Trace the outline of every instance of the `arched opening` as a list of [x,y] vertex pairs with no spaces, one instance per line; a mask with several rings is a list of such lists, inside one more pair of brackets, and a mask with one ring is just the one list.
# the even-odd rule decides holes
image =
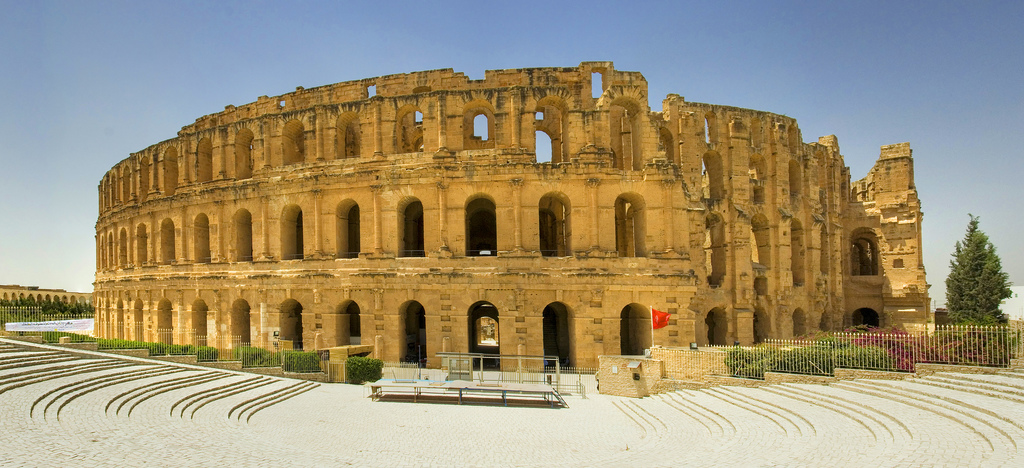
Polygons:
[[553,163],[559,163],[566,162],[566,156],[568,152],[568,121],[565,117],[567,107],[565,101],[557,96],[547,96],[537,102],[534,125],[536,139],[535,148],[537,162],[549,161]]
[[755,204],[765,204],[765,190],[767,170],[766,169],[766,163],[764,157],[758,154],[753,154],[750,159],[749,170],[748,170],[751,188],[751,202]]
[[880,326],[879,314],[874,310],[870,308],[859,308],[853,312],[851,319],[851,324],[854,326],[863,326],[874,327],[876,328]]
[[251,178],[254,165],[252,158],[254,136],[252,132],[248,129],[243,128],[236,133],[234,144],[235,170],[235,179],[246,179]]
[[422,203],[417,200],[413,199],[406,204],[400,211],[399,228],[402,235],[400,241],[399,257],[425,257],[424,236],[424,220]]
[[570,215],[571,211],[568,197],[560,194],[548,194],[541,198],[538,212],[539,246],[542,256],[564,257],[570,255]]
[[620,313],[620,354],[626,356],[644,355],[644,350],[651,347],[653,337],[652,330],[651,314],[649,308],[635,303],[625,306]]
[[803,286],[805,281],[805,254],[804,233],[800,221],[796,219],[792,219],[791,224],[791,268],[794,287]]
[[706,152],[702,158],[702,187],[703,197],[712,202],[725,199],[724,173],[722,159],[718,153],[714,152]]
[[705,144],[709,146],[716,144],[719,140],[716,122],[717,120],[716,116],[712,113],[706,113],[705,116],[704,134]]
[[285,165],[301,163],[305,161],[305,132],[303,124],[297,120],[290,120],[284,126],[282,132],[282,151],[283,159],[282,164]]
[[336,246],[337,258],[357,258],[361,251],[360,240],[360,210],[358,204],[349,200],[339,203],[336,210]]
[[646,237],[645,206],[644,200],[637,194],[622,194],[615,200],[615,227],[617,252],[620,257],[646,257],[645,241]]
[[131,170],[127,163],[122,166],[120,177],[120,181],[122,192],[122,197],[121,201],[126,204],[131,200],[131,187],[132,183]]
[[164,194],[169,196],[174,194],[178,184],[178,172],[177,151],[175,147],[169,147],[164,151],[162,163],[162,169],[164,177],[163,184],[163,188]]
[[114,338],[119,339],[124,338],[125,318],[125,308],[124,301],[118,300],[116,306],[116,310],[113,315],[112,320],[112,327],[110,338]]
[[426,329],[426,324],[425,311],[422,305],[416,301],[410,301],[403,305],[401,309],[401,320],[404,325],[402,339],[404,343],[401,349],[403,362],[409,362],[422,363],[428,355]]
[[336,150],[335,159],[359,158],[360,153],[360,146],[361,134],[358,116],[355,112],[346,112],[338,117],[335,128],[336,136]]
[[771,337],[770,336],[771,325],[769,316],[764,309],[758,307],[754,309],[753,322],[754,339],[755,343],[760,343]]
[[139,158],[139,174],[138,178],[139,184],[137,191],[137,195],[140,202],[145,202],[148,197],[148,193],[150,189],[150,167],[149,156],[143,156]]
[[720,308],[714,308],[707,313],[704,320],[704,324],[706,344],[711,345],[727,345],[728,324],[726,314],[724,310]]
[[724,220],[718,214],[712,213],[705,219],[706,229],[704,248],[705,252],[705,265],[708,275],[707,280],[710,287],[715,288],[719,287],[723,284],[726,273],[727,257],[726,247],[725,224]]
[[802,169],[799,162],[791,159],[789,162],[789,190],[791,198],[796,199],[801,195],[802,175]]
[[552,138],[546,131],[538,130],[535,133],[535,158],[537,163],[553,162],[553,154],[556,152]]
[[361,345],[360,309],[358,304],[353,301],[349,301],[338,306],[336,310],[335,334],[338,345]]
[[208,307],[204,300],[200,299],[196,299],[193,303],[191,309],[191,330],[194,334],[194,339],[191,343],[199,346],[207,346],[207,319]]
[[636,102],[629,99],[615,99],[609,109],[609,126],[611,133],[611,146],[614,156],[615,168],[627,170],[639,170],[643,167],[641,121],[640,116],[644,109]]
[[193,241],[195,256],[196,263],[210,263],[212,259],[210,247],[210,231],[209,220],[206,215],[201,213],[196,216],[193,225]]
[[469,353],[500,354],[499,320],[499,313],[496,307],[488,302],[479,302],[470,307],[468,318]]
[[248,262],[253,260],[252,215],[247,209],[240,209],[233,215],[235,262]]
[[118,248],[118,266],[122,268],[127,267],[128,263],[128,236],[126,228],[121,228],[119,237]]
[[465,149],[489,149],[495,147],[495,122],[494,113],[489,104],[478,103],[480,104],[472,104],[465,110],[463,125],[463,145]]
[[793,334],[794,338],[803,336],[807,334],[806,322],[807,318],[805,313],[802,309],[798,308],[794,310],[792,316],[793,324]]
[[115,236],[113,232],[108,232],[107,237],[107,253],[109,265],[108,265],[110,269],[114,269],[117,265],[117,260],[115,256]]
[[659,153],[662,153],[665,160],[670,163],[678,163],[676,156],[675,140],[670,130],[665,127],[659,127],[659,132],[658,149]]
[[251,344],[251,310],[250,305],[245,299],[238,299],[233,302],[231,310],[230,323],[231,342],[233,346],[245,346]]
[[173,343],[173,316],[174,314],[171,302],[167,299],[163,299],[158,303],[156,319],[155,341],[162,343],[169,344]]
[[299,350],[303,349],[303,319],[302,315],[303,307],[300,303],[293,299],[287,299],[280,304],[280,322],[279,341],[292,342],[293,348]]
[[767,269],[771,268],[771,256],[770,227],[767,217],[762,214],[757,214],[751,218],[751,231],[753,243],[751,250],[752,262],[761,266]]
[[209,138],[202,138],[197,146],[196,155],[196,181],[200,183],[212,181],[213,176],[213,153],[212,144]]
[[135,241],[136,251],[135,256],[136,260],[136,264],[140,266],[146,264],[148,261],[148,233],[147,224],[141,223],[137,225],[135,236]]
[[303,231],[303,221],[302,210],[296,205],[289,205],[282,211],[281,222],[281,241],[282,259],[289,260],[303,259],[304,252]]
[[[144,339],[143,333],[144,327],[143,319],[144,315],[143,309],[145,305],[141,299],[136,299],[131,316],[130,336],[125,337],[132,340],[143,341]],[[63,302],[68,303],[67,298],[65,297]]]
[[174,262],[176,258],[175,247],[175,227],[173,221],[169,218],[165,218],[161,223],[161,231],[160,235],[161,247],[161,263],[166,264],[170,264]]
[[423,116],[422,111],[417,107],[412,105],[408,105],[400,108],[396,115],[396,147],[400,153],[405,153],[422,152],[424,147],[424,135]]
[[571,336],[569,312],[566,306],[558,301],[544,307],[542,314],[544,356],[556,356],[562,366],[572,366],[570,349],[571,343]]
[[755,148],[759,148],[764,144],[762,124],[760,120],[756,118],[752,118],[750,122],[750,136],[751,146]]
[[879,257],[876,236],[869,230],[862,229],[855,232],[852,238],[851,253],[852,276],[873,276],[879,274]]
[[467,202],[465,214],[466,248],[466,256],[497,256],[497,233],[495,207],[494,202],[486,198],[480,197]]

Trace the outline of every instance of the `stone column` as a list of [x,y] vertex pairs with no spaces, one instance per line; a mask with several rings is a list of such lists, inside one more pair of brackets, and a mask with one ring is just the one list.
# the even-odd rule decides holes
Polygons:
[[440,181],[436,183],[438,195],[439,227],[440,246],[439,250],[443,252],[449,252],[450,250],[447,242],[448,238],[447,223],[447,202],[446,189],[447,187],[443,181]]
[[599,178],[591,178],[586,181],[590,198],[591,226],[591,250],[596,251],[600,249],[599,220],[598,191],[598,187],[601,181]]
[[383,146],[382,125],[382,102],[378,99],[376,104],[374,107],[374,157],[377,158],[383,157],[382,144]]
[[314,254],[316,258],[323,258],[323,253],[321,219],[321,206],[322,190],[318,189],[314,189],[313,191],[314,199],[314,211],[313,215],[314,225],[314,242],[315,252]]
[[523,251],[522,238],[522,215],[521,188],[524,180],[520,178],[515,178],[508,181],[512,189],[514,241],[514,251]]
[[268,233],[269,225],[268,214],[269,210],[267,197],[262,197],[261,200],[261,247],[262,251],[260,255],[260,260],[266,260],[270,258],[269,245],[269,231]]
[[372,185],[371,187],[373,200],[373,248],[374,255],[380,255],[383,253],[382,246],[382,219],[380,193],[383,188],[383,185]]
[[512,122],[512,146],[515,148],[522,148],[522,100],[520,96],[520,88],[514,87],[508,91],[510,96],[509,103],[509,111]]
[[674,208],[673,189],[676,181],[673,179],[663,179],[664,198],[663,207],[664,213],[663,217],[665,222],[665,252],[673,252],[675,244]]
[[447,118],[446,114],[445,97],[441,95],[438,99],[438,123],[437,127],[438,129],[439,147],[438,151],[447,151]]

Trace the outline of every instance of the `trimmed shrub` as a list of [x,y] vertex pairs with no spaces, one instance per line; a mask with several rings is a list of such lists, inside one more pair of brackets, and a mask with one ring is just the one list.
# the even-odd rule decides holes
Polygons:
[[870,369],[889,370],[893,369],[896,363],[896,359],[886,349],[875,346],[847,346],[834,350],[835,362],[835,367],[850,369]]
[[383,365],[383,361],[379,359],[357,356],[353,356],[348,358],[346,362],[347,378],[348,382],[356,384],[361,384],[365,382],[374,382],[378,380],[382,377]]
[[263,348],[243,346],[234,348],[233,353],[235,359],[242,362],[243,367],[276,367],[281,365],[280,359],[277,354]]
[[283,356],[283,370],[287,372],[321,372],[320,363],[320,358],[318,354],[314,352],[291,351],[293,352],[286,352]]
[[197,361],[216,361],[218,358],[218,351],[216,348],[207,346],[200,346],[196,348]]

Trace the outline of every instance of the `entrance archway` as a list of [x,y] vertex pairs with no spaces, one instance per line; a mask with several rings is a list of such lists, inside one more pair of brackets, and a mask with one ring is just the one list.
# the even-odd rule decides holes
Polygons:
[[250,315],[251,309],[249,303],[243,299],[237,299],[232,306],[230,325],[231,335],[230,339],[232,346],[248,346],[251,342],[251,334]]
[[807,334],[806,323],[806,315],[802,309],[798,308],[793,313],[793,337],[799,337]]
[[627,356],[634,355],[643,355],[645,349],[650,348],[652,340],[652,330],[650,310],[646,307],[639,304],[629,304],[623,308],[620,314],[620,353]]
[[403,325],[402,346],[400,349],[400,357],[403,362],[414,362],[418,363],[427,357],[425,311],[422,305],[416,301],[410,301],[403,305],[401,313],[401,317]]
[[477,353],[500,354],[499,314],[498,309],[492,304],[488,302],[478,302],[471,307],[468,314],[469,352]]
[[711,345],[727,345],[727,336],[728,326],[726,314],[724,310],[720,308],[714,308],[708,312],[704,320],[706,333],[706,344]]
[[852,315],[852,325],[856,326],[865,325],[871,327],[880,327],[880,321],[878,313],[874,310],[870,308],[861,308],[854,311]]
[[571,366],[570,337],[570,322],[568,309],[564,304],[556,302],[550,304],[545,307],[542,314],[543,328],[543,355],[548,356],[557,356],[562,366]]
[[301,350],[303,346],[303,331],[302,314],[303,308],[301,304],[293,299],[287,299],[280,305],[280,322],[279,341],[291,341],[293,344],[293,349]]
[[198,299],[192,303],[191,326],[194,336],[191,340],[185,339],[193,344],[200,346],[207,346],[207,318],[208,306],[202,299]]

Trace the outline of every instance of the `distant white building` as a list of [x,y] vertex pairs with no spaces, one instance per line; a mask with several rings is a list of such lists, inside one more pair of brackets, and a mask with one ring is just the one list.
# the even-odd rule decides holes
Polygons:
[[1012,286],[1011,289],[1013,294],[1010,298],[1003,301],[1001,307],[1001,311],[1009,316],[1010,320],[1024,320],[1024,286]]

